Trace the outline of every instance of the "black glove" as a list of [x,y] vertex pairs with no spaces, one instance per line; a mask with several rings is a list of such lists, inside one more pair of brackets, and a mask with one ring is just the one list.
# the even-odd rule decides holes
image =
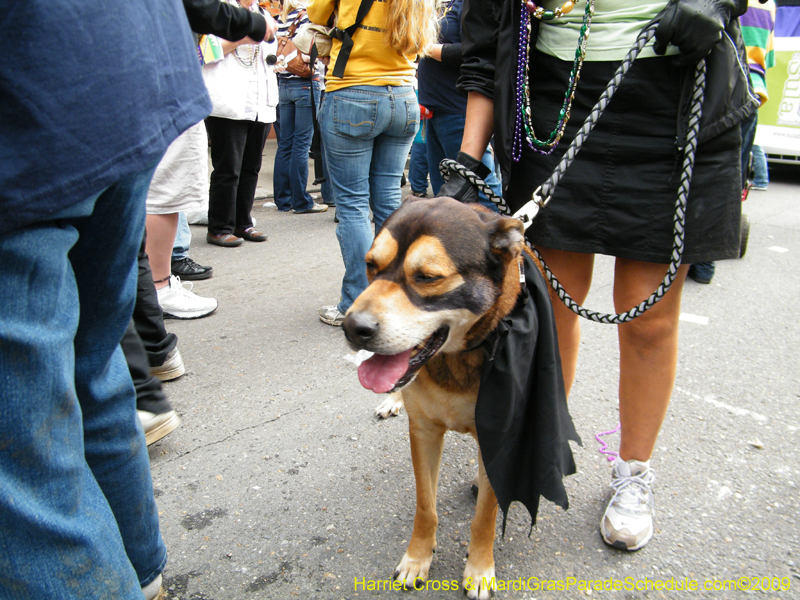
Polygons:
[[[456,171],[451,168],[450,170],[449,177],[435,196],[440,197],[448,196],[465,203],[475,203],[479,201],[478,198],[479,190],[475,185]],[[491,172],[491,169],[475,158],[463,152],[459,152],[456,161],[474,173],[480,178],[485,180]]]
[[681,53],[680,64],[692,64],[707,56],[713,48],[722,38],[722,34],[731,19],[744,13],[747,7],[747,2],[740,0],[669,0],[667,5],[654,20],[660,22],[655,34],[654,52],[660,55],[664,54],[669,43],[678,47]]

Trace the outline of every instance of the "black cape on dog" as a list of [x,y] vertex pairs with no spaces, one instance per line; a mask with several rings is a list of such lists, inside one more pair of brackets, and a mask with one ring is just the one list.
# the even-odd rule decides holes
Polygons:
[[517,500],[525,505],[535,523],[541,495],[567,510],[569,501],[561,478],[576,471],[569,440],[581,442],[568,411],[559,353],[555,322],[546,282],[530,256],[523,254],[526,280],[514,309],[501,322],[485,343],[486,358],[483,365],[475,415],[479,446],[488,477],[503,512],[503,532],[511,502]]

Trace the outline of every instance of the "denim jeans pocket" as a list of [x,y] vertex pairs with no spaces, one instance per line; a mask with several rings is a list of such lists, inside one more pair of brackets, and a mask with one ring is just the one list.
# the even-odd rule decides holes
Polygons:
[[420,124],[420,111],[418,102],[415,96],[412,95],[404,99],[406,123],[404,133],[408,135],[416,135]]
[[369,138],[374,137],[375,125],[377,118],[378,100],[358,100],[340,97],[332,97],[333,105],[333,119],[335,132],[340,135],[355,138]]

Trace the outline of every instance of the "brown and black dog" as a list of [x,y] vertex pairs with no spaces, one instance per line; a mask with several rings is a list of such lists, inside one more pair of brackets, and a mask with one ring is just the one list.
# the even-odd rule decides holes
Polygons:
[[[523,225],[519,220],[501,216],[475,204],[466,205],[450,198],[420,199],[408,198],[384,224],[365,259],[370,284],[349,309],[343,327],[351,347],[376,353],[359,367],[359,380],[365,388],[381,393],[400,391],[408,414],[417,503],[412,536],[408,548],[396,570],[394,578],[411,588],[427,580],[436,542],[436,492],[445,431],[453,430],[476,437],[475,408],[484,353],[480,345],[501,319],[512,311],[520,291],[520,255],[526,251]],[[462,585],[469,598],[489,599],[493,592],[494,565],[493,550],[498,504],[479,455],[479,491]]]

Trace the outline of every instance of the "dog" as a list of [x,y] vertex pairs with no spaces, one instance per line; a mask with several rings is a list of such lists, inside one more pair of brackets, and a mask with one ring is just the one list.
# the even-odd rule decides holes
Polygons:
[[[359,366],[359,379],[364,387],[378,393],[391,393],[388,401],[399,410],[401,399],[408,414],[413,467],[416,483],[416,511],[411,539],[393,577],[409,590],[426,582],[436,546],[436,492],[445,431],[452,430],[477,438],[475,412],[484,353],[480,345],[514,307],[521,290],[520,267],[523,252],[530,253],[525,244],[523,224],[517,219],[504,217],[476,204],[463,204],[451,198],[422,199],[409,197],[383,225],[365,259],[369,285],[347,312],[342,328],[352,349],[372,351],[376,354]],[[493,550],[498,504],[479,451],[478,493],[462,586],[468,598],[486,600],[496,591]]]

